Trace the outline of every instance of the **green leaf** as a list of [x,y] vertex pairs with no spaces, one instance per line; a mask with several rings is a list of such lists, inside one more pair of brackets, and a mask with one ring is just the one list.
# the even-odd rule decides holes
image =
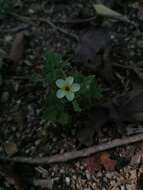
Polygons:
[[65,112],[65,106],[64,101],[61,100],[56,97],[56,93],[53,89],[47,98],[47,102],[46,107],[47,107],[45,111],[44,117],[45,119],[55,123],[59,123],[63,125],[66,125],[67,124],[69,120],[69,116],[68,113]]
[[102,95],[101,91],[97,84],[95,75],[91,75],[85,76],[80,73],[77,72],[73,75],[75,79],[75,81],[79,83],[81,87],[79,92],[80,96],[80,97],[85,98],[98,98],[102,96]]
[[56,109],[58,107],[53,107],[55,106],[51,107],[48,109],[46,111],[44,115],[44,117],[45,119],[54,123],[58,123],[64,125],[68,124],[70,117],[68,113],[64,112],[64,111],[65,110],[61,109],[62,110]]
[[58,78],[63,78],[64,76],[64,72],[63,68],[64,66],[61,55],[53,52],[47,52],[46,54],[46,58],[43,70],[43,74],[45,79],[46,80],[51,83],[55,82]]

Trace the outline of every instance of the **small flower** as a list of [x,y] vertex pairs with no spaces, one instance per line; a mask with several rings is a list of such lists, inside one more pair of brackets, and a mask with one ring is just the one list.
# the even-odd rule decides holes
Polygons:
[[57,87],[61,88],[57,91],[56,96],[58,97],[56,98],[62,99],[60,98],[66,97],[68,101],[72,101],[73,100],[75,96],[75,92],[79,91],[80,89],[80,85],[77,83],[72,83],[74,82],[74,78],[70,76],[68,77],[64,80],[62,79],[58,79],[56,82]]

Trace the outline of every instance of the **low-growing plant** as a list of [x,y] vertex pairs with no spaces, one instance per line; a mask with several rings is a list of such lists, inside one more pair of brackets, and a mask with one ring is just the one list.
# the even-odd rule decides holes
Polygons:
[[45,58],[45,63],[41,74],[38,74],[34,73],[32,77],[33,81],[37,83],[38,82],[42,82],[44,86],[48,86],[49,91],[45,101],[44,104],[45,104],[44,109],[44,116],[47,120],[52,122],[57,123],[64,125],[66,125],[70,124],[72,120],[72,116],[77,112],[81,112],[90,109],[93,104],[94,103],[92,102],[101,97],[101,91],[99,87],[98,88],[97,83],[95,75],[87,75],[89,76],[84,75],[79,72],[75,71],[70,71],[72,70],[67,68],[67,64],[63,61],[62,56],[56,53],[51,52],[47,52]]

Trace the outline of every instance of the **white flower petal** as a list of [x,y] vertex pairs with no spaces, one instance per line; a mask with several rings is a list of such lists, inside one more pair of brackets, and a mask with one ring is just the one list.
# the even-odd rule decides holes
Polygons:
[[62,98],[65,96],[65,91],[61,89],[59,89],[56,93],[57,98],[61,99]]
[[65,95],[68,101],[72,101],[73,100],[75,96],[73,92],[66,92],[66,94]]
[[66,78],[65,83],[68,85],[72,85],[72,84],[74,80],[75,79],[71,76],[70,76]]
[[73,92],[76,92],[80,90],[80,85],[78,83],[74,83],[71,88],[72,93]]
[[65,80],[61,79],[58,79],[56,82],[57,87],[62,88],[63,88],[63,87],[65,84]]

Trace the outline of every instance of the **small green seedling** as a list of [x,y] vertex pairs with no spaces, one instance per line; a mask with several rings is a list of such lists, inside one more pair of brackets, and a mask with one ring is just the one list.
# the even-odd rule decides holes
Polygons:
[[[36,82],[42,82],[44,86],[48,85],[50,90],[48,95],[44,104],[45,108],[43,109],[44,111],[44,115],[47,120],[52,122],[54,123],[58,123],[64,125],[70,125],[70,124],[72,120],[72,116],[78,112],[86,111],[88,109],[93,105],[93,101],[96,99],[101,97],[101,92],[100,88],[97,87],[97,84],[95,75],[90,75],[86,76],[78,72],[76,72],[70,71],[65,68],[65,64],[66,65],[62,59],[62,56],[56,53],[51,52],[47,52],[49,53],[46,53],[45,62],[41,75],[37,74],[33,74],[33,81]],[[85,101],[86,105],[82,103]]]

